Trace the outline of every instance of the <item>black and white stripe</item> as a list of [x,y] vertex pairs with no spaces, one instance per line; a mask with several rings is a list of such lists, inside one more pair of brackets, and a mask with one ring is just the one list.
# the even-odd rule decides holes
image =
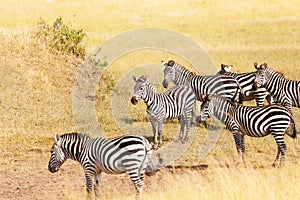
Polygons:
[[207,95],[201,106],[201,109],[199,119],[200,123],[204,121],[212,115],[221,121],[234,135],[236,146],[240,157],[240,161],[243,161],[243,156],[245,149],[244,138],[244,134],[253,137],[263,137],[270,134],[274,137],[276,142],[278,146],[278,150],[276,158],[273,165],[280,159],[280,163],[282,164],[284,160],[286,148],[284,141],[284,134],[292,122],[293,126],[293,132],[291,136],[292,138],[296,138],[295,122],[293,117],[287,109],[281,105],[277,104],[264,106],[248,106],[236,105],[229,101],[223,98],[216,95]]
[[99,193],[101,177],[100,176],[102,172],[111,174],[128,173],[136,189],[136,199],[140,198],[142,192],[144,181],[143,183],[143,178],[146,168],[151,161],[152,152],[152,148],[148,141],[144,137],[140,136],[129,135],[113,139],[95,138],[91,138],[84,134],[71,133],[67,134],[60,135],[55,134],[55,142],[51,149],[51,155],[48,167],[49,171],[53,173],[58,171],[62,164],[68,159],[72,159],[79,162],[84,169],[86,180],[86,189],[90,198],[93,187],[93,178],[95,182],[95,196],[99,198]]
[[203,101],[203,95],[213,94],[217,94],[224,97],[236,102],[239,102],[239,96],[240,88],[237,82],[233,77],[224,75],[200,76],[195,74],[179,64],[172,60],[167,63],[163,61],[165,67],[164,72],[164,79],[162,84],[166,89],[171,81],[176,85],[187,85],[191,87],[195,94],[198,101]]
[[272,69],[267,66],[267,63],[264,63],[259,66],[255,62],[254,64],[255,68],[257,69],[257,73],[255,83],[254,85],[256,89],[257,88],[262,86],[266,88],[266,89],[274,99],[275,103],[280,103],[289,109],[291,113],[293,113],[292,108],[293,107],[300,107],[300,81],[295,81],[286,79],[283,74]]
[[[132,104],[137,104],[139,100],[143,99],[147,106],[147,112],[150,117],[150,119],[154,136],[154,149],[162,145],[162,128],[164,119],[179,118],[180,122],[180,132],[177,140],[182,140],[185,144],[188,140],[188,135],[190,127],[192,110],[195,103],[196,98],[193,92],[190,87],[181,85],[180,86],[176,86],[164,92],[157,92],[157,90],[150,82],[149,83],[144,75],[139,78],[133,76],[133,78],[136,83],[134,87],[134,91],[131,100]],[[186,134],[183,139],[184,128],[186,128]],[[157,141],[157,137],[156,128],[159,136],[159,141]]]
[[273,102],[272,98],[269,93],[264,87],[260,87],[256,89],[253,89],[253,85],[256,77],[256,72],[242,73],[241,74],[230,72],[233,66],[232,65],[230,66],[226,64],[221,64],[221,69],[217,74],[225,75],[234,77],[237,81],[240,87],[241,87],[242,99],[244,101],[248,101],[255,100],[257,106],[261,106],[264,105],[265,98],[268,102],[270,106]]

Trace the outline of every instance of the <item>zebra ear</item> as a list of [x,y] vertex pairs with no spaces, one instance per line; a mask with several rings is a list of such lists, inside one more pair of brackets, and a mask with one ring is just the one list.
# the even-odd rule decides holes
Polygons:
[[168,65],[172,67],[175,63],[175,61],[173,60],[169,60]]
[[226,65],[225,70],[226,72],[230,72],[233,67],[233,65],[230,66]]
[[162,60],[163,61],[161,61],[164,66],[168,64],[168,63]]
[[59,134],[55,133],[54,136],[55,142],[57,143],[60,139],[60,138]]
[[258,70],[258,66],[257,62],[254,62],[254,66],[256,70]]
[[221,71],[227,71],[225,69],[226,65],[221,63]]
[[145,75],[143,75],[139,78],[142,82],[146,82],[147,79]]
[[268,64],[266,62],[262,64],[262,69],[264,69],[268,68]]
[[133,76],[133,79],[136,83],[138,79],[136,76]]

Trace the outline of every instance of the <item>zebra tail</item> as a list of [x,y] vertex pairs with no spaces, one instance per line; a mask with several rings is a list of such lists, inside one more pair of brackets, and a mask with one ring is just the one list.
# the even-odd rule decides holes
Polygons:
[[235,94],[232,99],[232,102],[235,104],[242,104],[243,102],[243,96],[242,94],[243,90],[236,79],[234,78],[236,83],[238,86],[237,90],[236,90]]
[[293,123],[293,133],[292,134],[288,134],[291,138],[295,139],[297,136],[298,132],[296,127],[296,123],[293,115],[290,114],[290,118],[292,123]]
[[146,150],[146,154],[143,162],[145,162],[146,158],[148,158],[148,164],[145,170],[145,175],[149,177],[153,175],[157,172],[161,170],[160,169],[158,166],[153,163],[152,158],[152,146],[150,145],[148,146],[147,146],[145,150]]

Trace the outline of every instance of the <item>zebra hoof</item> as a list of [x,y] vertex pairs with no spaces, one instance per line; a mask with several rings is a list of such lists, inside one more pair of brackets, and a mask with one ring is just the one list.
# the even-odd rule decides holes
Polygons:
[[271,166],[274,167],[276,167],[276,164],[273,163]]
[[183,144],[187,144],[189,140],[190,139],[186,138],[183,140],[182,141]]
[[158,145],[157,144],[153,144],[152,147],[153,150],[157,150],[158,149]]

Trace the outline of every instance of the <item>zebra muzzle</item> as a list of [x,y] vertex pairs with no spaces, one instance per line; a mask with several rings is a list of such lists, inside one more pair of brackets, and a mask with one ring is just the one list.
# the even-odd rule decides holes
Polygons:
[[204,123],[204,121],[202,121],[200,116],[198,116],[198,118],[197,116],[195,120],[197,124],[198,123],[200,127],[203,127]]
[[49,171],[52,173],[54,173],[58,171],[58,168],[56,167],[52,167],[50,168],[49,166]]
[[165,80],[163,80],[162,84],[164,88],[168,88],[168,82]]
[[134,106],[135,105],[138,103],[138,99],[137,101],[136,96],[134,96],[131,98],[131,102]]

